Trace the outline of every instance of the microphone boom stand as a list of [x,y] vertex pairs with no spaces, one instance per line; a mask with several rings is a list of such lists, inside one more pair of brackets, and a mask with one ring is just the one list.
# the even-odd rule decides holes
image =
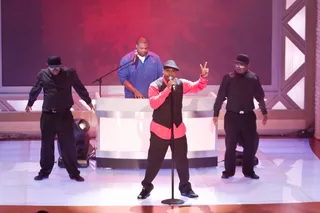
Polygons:
[[174,162],[175,164],[174,157],[174,119],[174,105],[173,100],[174,102],[173,93],[173,89],[172,87],[171,98],[171,121],[172,125],[171,128],[171,151],[172,155],[171,159],[172,163],[171,172],[171,197],[170,199],[166,199],[161,201],[162,204],[172,205],[176,205],[183,204],[184,202],[183,200],[174,198]]
[[98,78],[94,81],[91,83],[93,84],[97,82],[99,83],[99,93],[100,97],[102,97],[101,94],[101,89],[102,79],[107,76],[114,72],[115,71],[116,71],[121,68],[122,68],[127,65],[129,65],[129,63],[134,62],[135,58],[133,58],[133,59],[128,62],[127,62],[124,64],[118,67],[117,68],[110,71],[104,75]]

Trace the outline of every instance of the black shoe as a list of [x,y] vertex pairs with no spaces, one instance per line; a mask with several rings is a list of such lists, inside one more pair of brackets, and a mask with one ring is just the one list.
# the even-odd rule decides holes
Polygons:
[[150,189],[143,188],[141,192],[140,193],[137,198],[140,199],[145,199],[150,196],[150,192],[154,189],[153,188],[152,186]]
[[70,179],[75,180],[78,182],[84,182],[85,181],[84,178],[79,175],[75,176],[70,176]]
[[181,195],[187,197],[191,198],[195,198],[199,197],[191,188],[190,190],[185,192],[181,192]]
[[233,177],[233,175],[230,175],[224,172],[223,171],[221,178],[223,179],[227,179],[231,177]]
[[49,175],[46,175],[40,174],[36,176],[35,175],[34,180],[39,181],[43,180],[44,179],[48,179],[49,177]]
[[253,179],[259,179],[260,177],[258,175],[254,174],[250,175],[244,175],[245,177]]

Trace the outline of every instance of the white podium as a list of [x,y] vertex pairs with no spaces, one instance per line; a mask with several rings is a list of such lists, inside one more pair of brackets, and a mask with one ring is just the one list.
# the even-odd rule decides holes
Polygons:
[[[144,168],[146,167],[149,144],[150,132],[150,123],[152,119],[152,115],[153,109],[150,107],[148,99],[126,99],[122,97],[105,97],[96,99],[96,113],[98,122],[97,131],[98,148],[96,155],[96,166],[107,168]],[[184,96],[183,103],[183,120],[187,128],[188,154],[190,168],[208,167],[217,166],[217,152],[216,148],[217,138],[217,130],[212,122],[214,97]],[[171,158],[171,152],[169,147],[162,168],[171,168],[170,160]]]

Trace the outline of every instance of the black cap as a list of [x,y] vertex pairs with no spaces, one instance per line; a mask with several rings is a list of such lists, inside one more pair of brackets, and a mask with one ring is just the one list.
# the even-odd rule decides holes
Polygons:
[[172,68],[178,71],[179,71],[179,68],[175,62],[176,61],[170,60],[169,60],[165,62],[163,66],[164,70],[166,68]]
[[62,66],[61,59],[59,56],[49,56],[47,62],[48,66],[51,68],[55,68],[60,67]]
[[248,55],[243,54],[239,54],[239,56],[238,54],[235,60],[235,62],[237,62],[248,65],[250,61]]

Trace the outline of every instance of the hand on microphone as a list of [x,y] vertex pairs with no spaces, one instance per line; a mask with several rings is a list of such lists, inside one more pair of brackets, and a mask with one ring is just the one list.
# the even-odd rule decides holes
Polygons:
[[171,76],[170,75],[167,87],[170,89],[171,89],[175,90],[174,85],[175,87],[175,82]]

